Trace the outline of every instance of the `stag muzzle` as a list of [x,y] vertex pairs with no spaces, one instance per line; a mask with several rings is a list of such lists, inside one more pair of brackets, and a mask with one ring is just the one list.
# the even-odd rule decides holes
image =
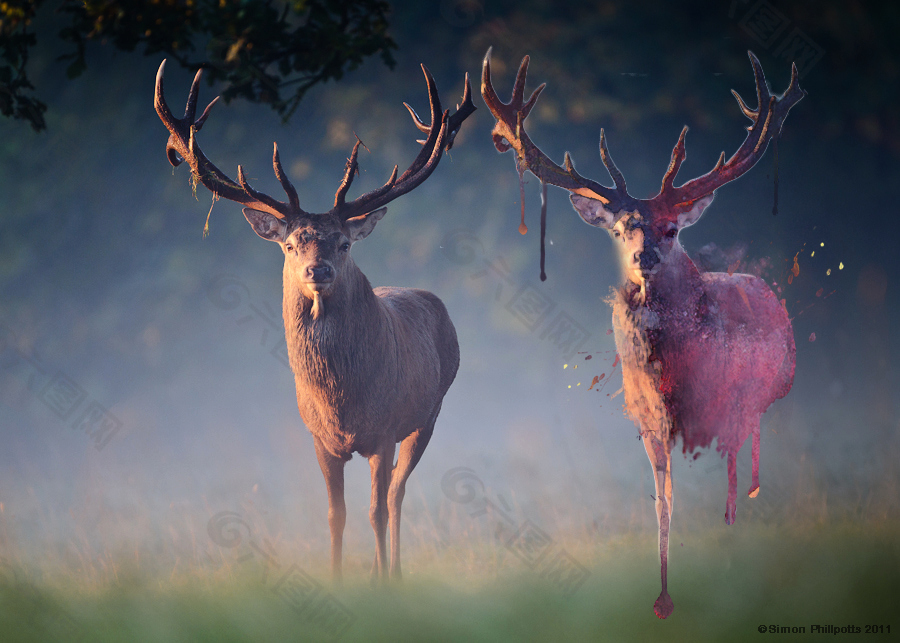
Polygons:
[[312,291],[319,292],[326,290],[333,283],[335,276],[335,269],[329,264],[323,262],[318,264],[311,264],[305,267],[303,271],[303,275],[306,284]]
[[635,255],[635,263],[639,265],[640,270],[644,279],[648,278],[654,273],[656,268],[660,262],[660,257],[656,248],[650,247],[643,250]]

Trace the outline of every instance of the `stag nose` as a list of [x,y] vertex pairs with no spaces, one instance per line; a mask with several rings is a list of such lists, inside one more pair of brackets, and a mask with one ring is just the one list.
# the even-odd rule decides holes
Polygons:
[[648,272],[659,263],[659,256],[654,250],[647,250],[636,254],[636,258],[639,262],[641,270],[645,272]]
[[334,277],[334,271],[331,265],[325,264],[320,264],[316,265],[308,265],[305,270],[305,275],[310,282],[317,283],[327,283],[332,281]]

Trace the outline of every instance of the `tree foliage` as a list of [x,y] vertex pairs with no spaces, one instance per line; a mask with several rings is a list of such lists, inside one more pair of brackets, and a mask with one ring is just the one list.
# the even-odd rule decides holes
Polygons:
[[41,4],[52,4],[65,23],[58,35],[68,50],[58,58],[68,62],[67,73],[73,79],[87,70],[89,41],[97,41],[128,52],[141,48],[144,55],[163,54],[193,71],[204,67],[208,83],[224,82],[223,98],[227,101],[237,97],[268,104],[287,121],[309,88],[324,81],[341,79],[344,72],[358,67],[367,57],[378,54],[387,66],[394,68],[392,52],[397,46],[387,31],[389,4],[384,0],[73,0],[50,3],[43,0],[10,0],[0,3],[0,111],[4,116],[27,120],[35,130],[44,129],[46,105],[37,98],[27,74],[28,55],[37,42],[34,25]]

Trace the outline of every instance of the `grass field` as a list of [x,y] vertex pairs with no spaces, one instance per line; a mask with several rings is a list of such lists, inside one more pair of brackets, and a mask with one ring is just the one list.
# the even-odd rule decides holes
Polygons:
[[[573,539],[558,543],[589,572],[580,587],[561,586],[558,578],[541,578],[542,565],[529,566],[498,541],[450,543],[439,550],[411,549],[404,562],[407,573],[402,586],[372,589],[361,566],[349,566],[342,590],[316,580],[329,577],[322,564],[282,552],[278,569],[267,568],[261,556],[243,565],[233,556],[228,564],[208,567],[198,564],[178,573],[150,574],[119,565],[107,580],[84,582],[76,575],[45,574],[40,583],[31,580],[10,561],[3,563],[0,591],[0,641],[495,641],[718,641],[761,640],[758,626],[806,627],[806,634],[766,634],[781,640],[828,636],[830,640],[896,640],[900,627],[896,605],[900,586],[900,525],[889,523],[856,523],[848,521],[791,527],[718,528],[673,541],[669,588],[677,609],[667,621],[658,621],[651,609],[659,589],[654,536],[650,531],[605,539]],[[812,625],[890,626],[891,634],[832,635],[810,633]]]

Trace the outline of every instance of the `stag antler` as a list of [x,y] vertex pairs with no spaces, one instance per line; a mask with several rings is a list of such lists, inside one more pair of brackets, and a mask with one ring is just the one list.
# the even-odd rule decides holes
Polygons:
[[517,157],[517,165],[520,175],[527,169],[543,183],[558,186],[580,195],[600,200],[612,211],[618,211],[631,205],[633,198],[628,194],[624,178],[613,161],[608,151],[603,130],[601,130],[600,153],[604,164],[614,181],[616,188],[609,188],[577,174],[569,153],[565,154],[564,169],[553,162],[532,142],[524,129],[524,123],[546,84],[540,85],[526,102],[524,98],[524,88],[530,57],[524,56],[517,74],[510,102],[505,104],[499,99],[491,83],[490,62],[492,47],[484,57],[481,90],[484,101],[497,121],[491,134],[496,148],[502,153],[513,148]]
[[398,166],[394,167],[393,173],[386,184],[379,188],[361,196],[349,203],[344,203],[344,198],[358,169],[357,158],[361,142],[357,141],[347,164],[344,177],[336,195],[333,212],[345,220],[374,210],[409,192],[427,179],[437,166],[445,149],[451,149],[456,135],[465,119],[477,109],[472,102],[469,78],[466,73],[463,99],[452,116],[447,109],[443,112],[435,81],[424,63],[421,67],[425,77],[430,100],[431,124],[426,126],[410,106],[404,103],[418,129],[428,134],[422,149],[407,170],[397,179]]
[[684,127],[673,151],[670,165],[664,177],[660,193],[653,200],[662,201],[675,206],[690,203],[710,194],[723,185],[738,178],[755,165],[765,152],[769,141],[779,136],[789,110],[806,95],[806,91],[799,88],[797,64],[792,63],[791,80],[788,87],[780,97],[771,95],[760,63],[754,54],[748,51],[755,78],[758,105],[756,110],[750,110],[736,91],[732,90],[741,110],[753,123],[744,142],[729,160],[725,163],[725,151],[722,152],[716,165],[711,171],[678,187],[673,186],[674,179],[686,155],[684,141],[688,128]]
[[[527,169],[542,181],[582,195],[601,200],[612,213],[631,208],[636,200],[628,195],[624,178],[613,162],[606,146],[605,135],[601,128],[600,147],[601,157],[615,184],[615,189],[605,187],[577,174],[567,152],[565,158],[565,169],[559,167],[532,143],[522,125],[545,85],[538,87],[528,101],[524,102],[524,88],[529,58],[525,55],[519,68],[510,104],[501,103],[490,82],[490,48],[484,60],[482,83],[482,96],[497,121],[492,134],[495,145],[500,152],[515,149],[520,174]],[[751,110],[733,89],[743,114],[754,121],[743,144],[726,163],[722,153],[716,166],[708,173],[677,187],[673,186],[674,179],[686,155],[684,142],[688,127],[683,129],[676,145],[659,194],[648,200],[672,206],[684,206],[712,193],[719,187],[737,178],[750,169],[762,157],[770,140],[778,136],[789,110],[807,94],[799,88],[797,67],[793,63],[791,81],[786,91],[779,97],[770,94],[760,63],[753,53],[748,51],[755,77],[758,103],[757,109]]]
[[[300,208],[297,193],[285,174],[275,145],[273,160],[275,174],[289,198],[289,203],[284,203],[255,190],[247,183],[242,166],[238,165],[238,183],[234,182],[205,157],[196,142],[196,134],[202,127],[218,98],[212,100],[198,120],[194,120],[202,70],[198,71],[192,84],[184,117],[177,120],[165,102],[163,88],[164,60],[160,66],[156,81],[155,106],[157,112],[171,134],[166,149],[170,163],[175,167],[186,160],[199,181],[218,196],[267,212],[281,219],[288,219],[310,214]],[[335,195],[334,207],[328,212],[344,220],[370,212],[409,192],[427,179],[437,166],[444,149],[450,149],[463,121],[476,109],[471,99],[471,90],[467,73],[463,98],[454,115],[442,110],[435,82],[427,68],[422,65],[428,88],[431,111],[431,125],[425,125],[407,104],[417,127],[428,134],[422,149],[408,169],[397,179],[397,165],[386,184],[348,203],[345,199],[354,177],[358,172],[358,151],[362,141],[357,140],[345,168],[344,176]]]
[[200,131],[218,97],[212,100],[198,119],[194,119],[202,74],[202,69],[197,71],[190,90],[184,117],[180,119],[175,118],[165,101],[163,86],[163,79],[166,60],[163,60],[157,72],[154,104],[159,117],[170,132],[166,150],[169,161],[175,167],[187,160],[195,178],[216,195],[269,213],[281,219],[307,214],[300,208],[297,193],[283,171],[276,143],[274,147],[273,162],[275,174],[289,198],[289,203],[281,202],[265,194],[255,191],[246,180],[242,166],[238,166],[238,184],[216,167],[202,152],[196,142],[196,133]]

